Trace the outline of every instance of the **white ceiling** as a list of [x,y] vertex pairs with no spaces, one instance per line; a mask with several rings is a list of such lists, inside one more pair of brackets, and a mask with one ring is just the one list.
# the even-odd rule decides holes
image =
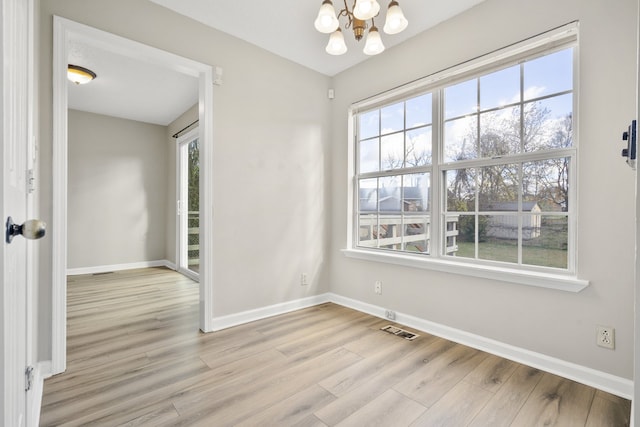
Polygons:
[[198,79],[185,74],[103,48],[100,42],[87,38],[80,39],[72,34],[69,41],[69,63],[90,69],[97,74],[97,78],[88,84],[78,85],[68,81],[68,102],[69,108],[166,126],[198,101]]
[[[198,101],[198,83],[197,78],[121,53],[97,40],[71,36],[69,42],[69,63],[92,69],[98,76],[92,83],[84,85],[68,84],[69,108],[166,126]],[[362,52],[364,41],[356,42],[350,31],[344,31],[349,52],[339,57],[328,55],[324,49],[329,35],[318,33],[312,25],[322,0],[281,0],[274,2],[259,0],[225,1],[219,0],[149,0],[167,8],[265,49],[280,56],[329,76],[334,75],[367,59]],[[409,22],[408,28],[402,33],[390,36],[381,32],[385,46],[389,48],[421,32],[470,8],[485,0],[399,0],[400,4]],[[386,15],[386,3],[381,0],[381,15]],[[333,0],[337,10],[344,6],[342,1]],[[385,25],[380,17],[379,27]]]
[[[332,76],[367,59],[367,55],[362,52],[364,41],[356,42],[351,31],[344,29],[344,17],[341,22],[348,49],[347,53],[341,56],[333,56],[326,53],[325,48],[329,35],[318,33],[313,24],[323,0],[237,0],[233,1],[211,0],[149,0],[214,28],[249,42],[275,54],[327,75]],[[376,22],[387,49],[470,8],[485,0],[399,0],[400,5],[409,23],[408,28],[398,35],[387,35],[382,32],[388,1],[379,0],[381,7],[380,17]],[[332,0],[337,12],[345,6],[343,0]],[[349,8],[353,4],[353,0],[348,0]]]

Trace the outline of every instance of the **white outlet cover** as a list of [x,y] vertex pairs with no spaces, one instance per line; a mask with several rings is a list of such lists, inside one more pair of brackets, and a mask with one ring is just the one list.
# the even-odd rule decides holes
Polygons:
[[597,326],[596,331],[596,344],[601,347],[612,349],[616,348],[615,347],[615,329],[611,327],[603,326]]

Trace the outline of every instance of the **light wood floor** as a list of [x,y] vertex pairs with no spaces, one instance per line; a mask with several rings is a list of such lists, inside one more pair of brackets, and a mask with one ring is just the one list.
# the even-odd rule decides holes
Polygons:
[[223,426],[456,426],[563,426],[617,427],[629,425],[630,402],[587,386],[423,333],[413,342],[379,331],[389,322],[333,304],[326,304],[206,335],[198,332],[198,285],[163,267],[98,275],[72,276],[68,281],[68,371],[45,381],[41,426],[128,425],[172,426],[183,425]]

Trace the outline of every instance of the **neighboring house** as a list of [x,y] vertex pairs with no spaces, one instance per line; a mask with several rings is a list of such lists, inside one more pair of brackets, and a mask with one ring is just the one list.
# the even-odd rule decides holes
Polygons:
[[386,212],[400,212],[402,205],[402,211],[407,212],[420,212],[425,211],[428,206],[428,193],[419,187],[383,187],[378,190],[374,188],[361,188],[359,196],[360,202],[360,212],[377,212],[377,197],[379,197],[379,210],[381,213]]
[[[503,202],[501,203],[495,203],[490,206],[492,211],[500,212],[504,212],[504,215],[495,215],[488,216],[487,227],[486,232],[488,236],[503,239],[518,239],[518,215],[515,215],[518,211],[518,202]],[[522,239],[528,240],[540,237],[541,229],[541,210],[536,202],[522,202],[522,211],[531,215],[522,215]]]
[[[360,212],[359,229],[359,242],[360,246],[379,247],[385,247],[401,250],[429,253],[431,245],[430,227],[431,221],[431,214],[428,210],[429,206],[429,192],[420,187],[384,187],[379,190],[375,188],[361,188],[359,192],[359,208]],[[446,244],[446,253],[451,254],[455,253],[458,248],[456,241],[458,234],[458,215],[447,215]]]
[[430,238],[429,233],[430,213],[425,211],[428,206],[428,192],[419,187],[384,187],[379,189],[373,188],[361,188],[359,192],[359,204],[360,216],[359,227],[360,245],[372,247],[386,247],[398,250],[407,250],[423,252],[428,252]]

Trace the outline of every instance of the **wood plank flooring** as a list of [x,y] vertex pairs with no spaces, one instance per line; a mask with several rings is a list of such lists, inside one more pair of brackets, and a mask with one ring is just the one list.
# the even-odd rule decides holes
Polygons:
[[562,426],[616,427],[629,425],[630,402],[587,386],[421,332],[416,340],[408,341],[379,330],[389,322],[338,305],[326,304],[209,334],[198,332],[198,284],[163,267],[94,275],[68,277],[68,371],[45,381],[40,426],[186,426],[474,426]]

